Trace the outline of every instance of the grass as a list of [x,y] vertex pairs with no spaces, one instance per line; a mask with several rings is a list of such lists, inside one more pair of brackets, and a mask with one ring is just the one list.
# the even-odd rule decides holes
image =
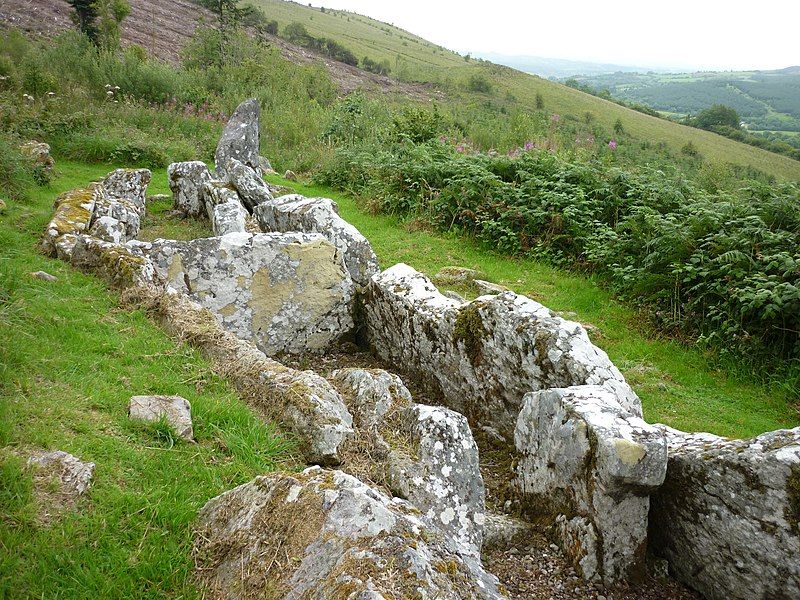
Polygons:
[[[351,50],[360,59],[366,56],[373,60],[388,60],[392,69],[391,75],[405,80],[436,84],[447,90],[449,101],[457,115],[464,103],[493,104],[508,110],[519,109],[529,112],[536,104],[536,95],[540,94],[548,111],[581,119],[588,113],[608,131],[612,131],[617,119],[621,121],[628,136],[640,142],[645,141],[655,145],[663,143],[676,154],[690,141],[705,159],[713,163],[730,163],[755,168],[781,179],[800,180],[800,162],[711,133],[647,115],[555,82],[512,69],[474,60],[467,61],[459,55],[391,25],[354,13],[320,9],[282,0],[250,0],[251,4],[261,8],[269,18],[277,21],[281,30],[291,22],[301,22],[312,36],[332,38]],[[490,78],[495,88],[491,94],[477,94],[464,91],[463,84],[475,73],[485,74]]]
[[[64,263],[43,257],[34,247],[52,211],[52,201],[59,191],[79,186],[105,174],[111,167],[59,163],[60,176],[50,188],[38,189],[26,203],[9,202],[9,211],[0,217],[0,448],[0,538],[0,597],[17,598],[201,598],[192,576],[191,529],[197,510],[211,497],[282,465],[292,467],[292,442],[256,417],[227,383],[212,375],[208,364],[194,350],[174,343],[141,312],[119,307],[117,299],[98,279],[77,272]],[[94,484],[76,510],[48,528],[38,523],[34,515],[30,473],[24,469],[24,456],[32,448],[61,449],[96,464]],[[179,441],[157,424],[148,426],[131,423],[125,411],[132,394],[178,394],[191,401],[197,444]],[[166,191],[166,173],[159,171],[150,192]],[[53,284],[28,276],[39,269],[59,277]]]
[[[646,421],[663,423],[687,431],[707,431],[724,436],[745,438],[771,430],[797,426],[800,422],[800,412],[790,401],[788,390],[755,382],[731,367],[727,370],[716,368],[701,351],[659,335],[648,327],[644,316],[618,302],[594,280],[555,269],[530,259],[517,259],[501,256],[469,239],[419,229],[415,221],[405,221],[389,216],[371,214],[352,199],[326,188],[286,182],[278,177],[269,177],[271,182],[291,186],[303,195],[331,197],[339,204],[341,215],[359,229],[371,242],[384,268],[402,261],[432,277],[444,266],[455,265],[477,269],[490,280],[507,286],[596,329],[590,336],[594,343],[606,351],[641,397]],[[442,285],[474,298],[474,290]]]

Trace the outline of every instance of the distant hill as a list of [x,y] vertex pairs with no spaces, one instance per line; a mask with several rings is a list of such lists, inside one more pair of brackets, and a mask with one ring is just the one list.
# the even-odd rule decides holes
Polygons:
[[694,114],[714,104],[724,104],[737,110],[748,129],[756,131],[783,132],[800,132],[800,66],[791,66],[783,69],[767,71],[672,73],[621,73],[574,76],[575,80],[599,92],[607,90],[613,98],[645,104],[655,109],[678,115]]
[[478,53],[476,56],[495,63],[508,66],[524,72],[547,78],[563,78],[581,75],[586,76],[608,74],[618,72],[642,72],[646,71],[665,72],[665,69],[651,69],[638,66],[622,65],[582,61],[521,55],[507,55],[491,53]]

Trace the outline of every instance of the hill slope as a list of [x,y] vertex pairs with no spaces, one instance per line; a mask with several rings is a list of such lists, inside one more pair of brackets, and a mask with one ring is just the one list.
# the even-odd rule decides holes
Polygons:
[[293,22],[302,23],[312,36],[333,38],[351,50],[360,59],[366,56],[373,60],[388,60],[394,76],[405,80],[437,84],[447,91],[454,102],[474,100],[474,96],[463,88],[473,74],[485,74],[494,84],[494,92],[487,98],[481,93],[483,102],[490,101],[502,106],[517,107],[535,107],[537,93],[541,95],[548,110],[563,115],[571,115],[581,118],[589,112],[600,125],[611,129],[618,118],[633,137],[655,143],[663,142],[675,152],[691,142],[703,156],[712,161],[727,162],[755,168],[783,179],[800,179],[800,162],[706,132],[652,117],[539,77],[483,61],[467,60],[463,57],[394,26],[350,12],[315,8],[283,0],[250,0],[251,4],[262,9],[269,18],[277,21],[281,29]]

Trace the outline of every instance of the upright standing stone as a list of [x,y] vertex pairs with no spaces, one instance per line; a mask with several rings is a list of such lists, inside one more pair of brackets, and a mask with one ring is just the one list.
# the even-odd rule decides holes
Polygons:
[[260,105],[256,99],[249,99],[240,104],[231,117],[224,129],[215,153],[215,160],[217,176],[222,178],[227,172],[229,159],[235,159],[254,170],[259,169],[260,162],[259,143]]

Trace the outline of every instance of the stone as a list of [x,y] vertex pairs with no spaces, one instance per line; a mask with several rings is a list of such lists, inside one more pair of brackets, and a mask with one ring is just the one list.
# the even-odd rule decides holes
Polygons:
[[259,170],[262,176],[266,174],[278,174],[273,168],[269,160],[263,156],[259,156]]
[[382,370],[341,369],[330,376],[347,400],[359,433],[374,436],[378,452],[370,452],[373,461],[385,461],[385,467],[373,470],[371,475],[400,497],[406,499],[423,512],[427,520],[432,522],[459,545],[463,552],[476,557],[480,555],[485,508],[485,492],[478,459],[478,450],[467,421],[462,415],[445,408],[414,404],[411,395],[398,376]]
[[446,290],[443,295],[448,298],[456,301],[463,304],[468,301],[460,294],[454,291],[450,290]]
[[535,526],[523,520],[502,514],[492,513],[487,513],[485,520],[483,531],[483,543],[482,550],[484,553],[493,551],[506,549],[511,547],[518,543],[527,542],[535,528]]
[[172,200],[172,196],[168,194],[153,194],[146,197],[146,204],[158,203],[167,202]]
[[436,393],[441,393],[448,407],[465,415],[476,425],[493,427],[504,437],[512,439],[523,397],[531,391],[584,384],[603,385],[614,391],[624,408],[636,415],[641,415],[641,403],[603,351],[592,345],[584,329],[579,324],[558,318],[545,307],[523,296],[508,292],[495,296],[483,296],[465,304],[442,295],[425,276],[401,263],[373,277],[363,296],[363,318],[367,340],[378,356],[408,373]]
[[505,286],[478,279],[474,279],[473,282],[477,289],[479,294],[484,295],[500,294],[511,290]]
[[0,198],[0,214],[1,214],[5,213],[7,209],[7,205],[6,201]]
[[195,217],[205,214],[205,206],[203,198],[205,184],[212,180],[211,175],[205,163],[201,161],[191,161],[170,164],[167,171],[170,188],[173,194],[173,200],[174,208],[186,215]]
[[57,242],[62,236],[69,235],[75,236],[86,232],[90,225],[96,201],[103,193],[103,187],[98,184],[91,184],[90,186],[69,191],[60,195],[55,202],[55,213],[46,229],[41,242],[42,249],[49,257],[64,254],[67,258],[71,253],[71,245],[63,245],[60,253],[57,248]]
[[294,189],[286,186],[274,184],[267,182],[266,183],[273,198],[278,198],[286,195],[298,193]]
[[29,274],[33,277],[40,280],[48,282],[54,282],[58,281],[58,278],[46,272],[42,271],[37,271]]
[[144,395],[142,396],[133,396],[129,402],[128,411],[129,417],[133,420],[148,422],[157,422],[164,418],[178,436],[189,441],[193,441],[194,437],[190,403],[180,396]]
[[298,195],[294,195],[263,203],[257,206],[254,213],[263,231],[287,232],[294,231],[323,234],[340,251],[352,279],[359,286],[366,286],[372,276],[379,271],[378,260],[368,240],[353,226],[338,215],[338,207],[334,201],[326,198],[308,198]]
[[256,99],[248,99],[239,105],[224,128],[215,153],[215,160],[217,177],[221,178],[225,176],[230,159],[235,159],[254,170],[259,169],[260,159],[259,149],[260,105]]
[[87,235],[76,236],[69,260],[72,265],[84,271],[96,274],[113,287],[124,289],[141,285],[149,285],[155,283],[155,271],[152,263],[136,246],[118,244],[101,240]]
[[527,394],[518,418],[515,434],[515,446],[520,456],[517,468],[517,483],[525,505],[542,514],[555,516],[557,536],[564,552],[584,578],[608,584],[627,579],[635,579],[643,575],[647,536],[649,497],[663,482],[667,463],[667,447],[663,432],[624,409],[613,392],[601,386],[586,385],[560,389],[550,389]]
[[214,180],[210,180],[204,184],[202,191],[202,200],[206,216],[213,222],[214,216],[214,210],[217,205],[228,203],[239,203],[240,199],[236,191],[234,190],[226,183]]
[[419,597],[447,600],[500,599],[497,580],[484,570],[478,559],[462,555],[451,541],[423,522],[412,505],[400,499],[393,499],[340,471],[326,471],[315,466],[299,474],[279,473],[263,476],[210,500],[198,514],[195,554],[198,559],[198,575],[215,596],[225,598],[264,597],[317,600],[336,598],[382,599]]
[[110,196],[105,192],[98,195],[95,204],[91,226],[88,233],[103,240],[118,243],[124,243],[137,237],[140,231],[142,209],[133,201],[122,198],[115,198]]
[[102,183],[106,195],[110,198],[127,200],[135,206],[140,217],[144,216],[146,203],[146,194],[147,188],[152,178],[152,174],[150,170],[146,169],[117,169],[107,175]]
[[20,152],[27,157],[33,160],[35,169],[39,169],[47,175],[51,175],[54,172],[55,162],[50,153],[51,149],[49,145],[45,143],[33,140],[25,143],[20,146]]
[[653,497],[650,520],[651,547],[656,554],[668,560],[672,575],[697,590],[710,600],[741,600],[757,598],[800,598],[800,428],[772,431],[747,440],[732,440],[705,433],[686,433],[659,424],[668,439],[669,459],[665,483]]
[[242,339],[251,340],[267,355],[325,350],[353,329],[351,306],[353,299],[353,284],[335,247],[319,234],[262,234],[232,233],[224,236],[183,241],[161,240],[142,246],[142,251],[152,259],[158,276],[179,292],[187,294],[213,313],[223,327]]
[[434,277],[437,282],[446,285],[468,285],[474,281],[478,276],[478,270],[455,266],[445,266],[438,271]]
[[286,180],[294,182],[298,181],[298,177],[297,176],[293,171],[289,170],[287,170],[284,175],[283,178]]
[[246,231],[247,212],[238,199],[225,202],[214,206],[211,221],[214,235],[221,236],[231,233],[241,233]]
[[33,496],[37,510],[37,517],[40,522],[48,524],[58,517],[66,510],[72,508],[91,485],[96,464],[89,462],[83,462],[73,455],[63,451],[36,451],[27,459],[27,466],[32,470],[33,488]]
[[272,201],[272,196],[268,187],[255,170],[237,160],[232,158],[228,162],[226,170],[229,181],[238,193],[242,203],[247,210],[252,213],[255,208],[262,203]]

